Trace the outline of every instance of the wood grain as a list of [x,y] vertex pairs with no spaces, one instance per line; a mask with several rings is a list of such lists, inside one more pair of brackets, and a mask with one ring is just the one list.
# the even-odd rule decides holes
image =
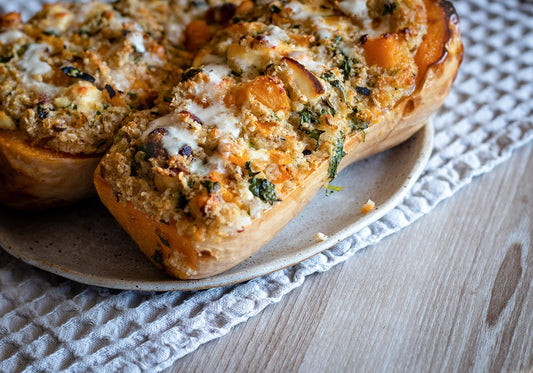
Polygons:
[[270,372],[289,371],[312,372],[335,371],[533,371],[533,197],[533,146],[526,146],[492,172],[476,179],[453,197],[443,202],[427,216],[402,231],[359,253],[346,262],[325,273],[310,277],[302,286],[255,317],[233,329],[228,335],[204,345],[178,361],[168,372],[218,371],[261,371]]

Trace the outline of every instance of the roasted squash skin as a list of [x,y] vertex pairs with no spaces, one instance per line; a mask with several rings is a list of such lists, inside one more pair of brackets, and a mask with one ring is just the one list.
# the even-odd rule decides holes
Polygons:
[[54,151],[34,146],[20,133],[14,131],[0,130],[0,203],[16,208],[29,209],[40,209],[65,205],[93,195],[95,191],[92,181],[92,175],[101,157],[100,155],[93,156],[73,155]]
[[[214,239],[196,237],[194,233],[178,235],[176,228],[178,221],[161,222],[140,211],[131,202],[123,201],[106,181],[104,175],[105,170],[99,167],[95,172],[94,177],[95,186],[102,201],[117,220],[150,260],[170,275],[182,279],[195,279],[208,277],[222,272],[245,260],[275,236],[315,195],[328,180],[328,162],[324,162],[294,190],[280,202],[276,203],[259,218],[255,220],[241,232],[229,237]],[[343,148],[347,154],[342,160],[339,167],[341,169],[356,161],[388,149],[404,141],[421,128],[429,118],[442,104],[449,92],[462,59],[463,52],[457,15],[451,3],[444,0],[427,0],[428,16],[428,33],[420,49],[420,55],[416,60],[422,73],[412,94],[399,102],[394,109],[382,117],[366,131],[365,141],[362,141],[362,134],[357,134],[347,138]]]

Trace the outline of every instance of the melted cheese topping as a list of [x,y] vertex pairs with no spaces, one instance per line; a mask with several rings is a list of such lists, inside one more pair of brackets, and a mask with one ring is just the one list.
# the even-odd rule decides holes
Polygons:
[[0,33],[0,108],[17,123],[15,130],[20,130],[33,141],[38,142],[47,148],[68,153],[99,154],[108,149],[117,130],[128,113],[155,106],[154,101],[160,93],[168,96],[179,75],[179,66],[190,59],[168,41],[161,32],[179,11],[179,17],[184,20],[196,13],[172,8],[170,3],[154,2],[150,0],[121,0],[110,5],[95,1],[74,4],[60,3],[48,5],[25,24],[18,24]]
[[21,39],[25,38],[26,36],[25,34],[17,30],[11,30],[0,34],[0,43],[5,44],[13,43],[14,42]]
[[36,77],[34,76],[41,76],[46,74],[52,71],[52,67],[47,63],[42,61],[41,58],[46,52],[50,50],[50,46],[45,44],[30,44],[28,48],[24,54],[22,58],[18,63],[17,66],[21,68],[24,73],[24,77],[25,83],[28,83]]
[[[412,92],[417,69],[412,58],[424,28],[411,23],[416,17],[413,9],[423,9],[423,0],[411,0],[416,6],[408,7],[399,2],[397,13],[372,20],[370,14],[383,14],[382,3],[359,0],[344,0],[337,4],[317,0],[308,2],[293,1],[275,5],[280,9],[273,14],[270,1],[259,3],[221,24],[206,22],[206,29],[195,34],[178,34],[175,39],[195,39],[203,32],[209,36],[196,50],[191,69],[184,73],[173,91],[170,106],[171,114],[154,120],[148,112],[121,129],[124,135],[103,161],[107,182],[120,186],[122,196],[159,221],[179,221],[177,229],[184,234],[192,229],[205,237],[221,237],[236,234],[289,194],[323,163],[330,162],[329,181],[335,176],[336,166],[341,158],[344,141],[356,139],[363,141],[365,129],[387,112],[401,99]],[[363,42],[368,38],[378,38],[385,33],[398,35],[398,52],[404,57],[393,60],[393,67],[367,63]],[[154,137],[150,135],[156,128],[167,128]],[[119,158],[130,164],[129,168],[116,163]],[[212,4],[211,14],[217,14],[217,4]],[[412,33],[403,32],[411,27]]]
[[340,10],[349,15],[354,16],[363,21],[367,25],[370,20],[368,15],[367,0],[344,0],[339,2],[339,6]]

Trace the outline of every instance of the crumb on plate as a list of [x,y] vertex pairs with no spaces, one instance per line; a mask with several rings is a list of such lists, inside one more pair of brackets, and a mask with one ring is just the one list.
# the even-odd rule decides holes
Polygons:
[[315,234],[315,238],[316,242],[321,242],[326,241],[329,237],[323,233],[322,232],[318,232]]
[[366,214],[374,210],[375,210],[376,207],[375,202],[370,199],[368,201],[361,206],[361,212],[364,214]]

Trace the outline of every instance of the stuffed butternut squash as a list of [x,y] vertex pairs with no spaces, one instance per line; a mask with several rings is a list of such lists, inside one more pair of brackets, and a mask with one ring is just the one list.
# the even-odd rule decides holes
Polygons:
[[291,220],[321,187],[335,189],[329,184],[340,170],[350,163],[397,145],[415,133],[441,105],[449,91],[462,57],[458,19],[451,4],[443,0],[384,0],[294,1],[245,2],[227,7],[227,25],[216,30],[203,30],[194,44],[195,56],[173,90],[168,114],[160,115],[149,110],[133,113],[127,118],[110,151],[104,156],[95,173],[95,185],[103,202],[148,258],[171,275],[183,279],[202,278],[222,272],[242,261],[258,250]]
[[189,54],[181,48],[184,31],[174,26],[198,13],[205,13],[206,9],[186,9],[177,1],[164,2],[152,0],[121,0],[110,5],[95,1],[84,3],[62,3],[48,4],[28,22],[23,23],[18,13],[3,14],[0,19],[0,202],[15,207],[35,208],[67,204],[95,193],[91,175],[102,155],[108,150],[124,118],[131,112],[152,108],[172,90],[174,76],[179,75],[180,66],[188,62]]

